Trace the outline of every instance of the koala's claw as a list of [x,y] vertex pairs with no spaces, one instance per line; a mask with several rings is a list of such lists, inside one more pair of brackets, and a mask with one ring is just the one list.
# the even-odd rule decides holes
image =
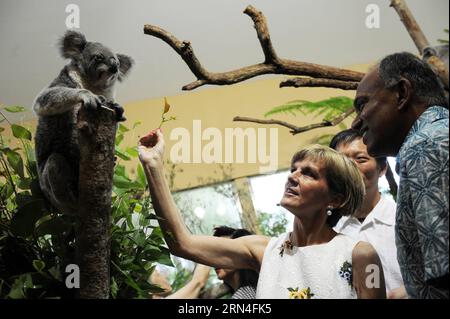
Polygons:
[[116,120],[119,122],[122,122],[126,120],[126,119],[123,115],[124,111],[123,107],[117,103],[111,102],[113,103],[108,104],[108,107],[112,108],[115,112],[116,116]]
[[83,107],[84,107],[91,110],[96,110],[107,100],[102,96],[98,96],[92,93],[88,92],[87,92],[83,94],[82,93],[81,101],[82,99]]

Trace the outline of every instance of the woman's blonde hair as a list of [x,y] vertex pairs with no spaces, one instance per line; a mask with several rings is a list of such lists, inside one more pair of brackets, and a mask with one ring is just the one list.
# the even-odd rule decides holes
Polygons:
[[355,163],[344,155],[328,147],[319,145],[310,145],[295,154],[292,159],[291,166],[294,167],[294,164],[305,159],[322,162],[324,164],[327,183],[332,195],[339,196],[342,200],[341,205],[333,209],[333,212],[337,213],[343,216],[353,215],[361,206],[363,202],[365,194],[365,185],[361,174]]

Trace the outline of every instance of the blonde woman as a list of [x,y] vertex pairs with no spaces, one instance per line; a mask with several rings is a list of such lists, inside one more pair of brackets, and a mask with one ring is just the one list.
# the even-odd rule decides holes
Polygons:
[[333,212],[348,215],[353,214],[362,203],[364,194],[364,185],[361,175],[353,162],[335,151],[321,146],[311,146],[294,155],[291,170],[282,200],[280,204],[295,216],[293,230],[276,238],[255,235],[232,239],[210,236],[193,235],[186,228],[174,202],[166,181],[163,167],[164,139],[161,131],[157,130],[151,144],[139,145],[139,157],[145,171],[155,211],[160,218],[160,223],[170,250],[175,255],[217,268],[236,269],[252,269],[260,273],[257,289],[257,298],[293,298],[297,299],[320,298],[382,298],[386,297],[383,272],[379,257],[371,245],[337,233],[327,224],[327,219],[333,218]]

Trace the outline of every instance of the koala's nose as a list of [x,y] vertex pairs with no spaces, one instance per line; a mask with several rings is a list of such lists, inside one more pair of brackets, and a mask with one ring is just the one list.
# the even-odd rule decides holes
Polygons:
[[117,73],[118,69],[118,62],[113,58],[112,58],[108,61],[110,61],[109,70],[112,73]]
[[115,64],[110,65],[109,70],[111,73],[117,73],[118,69],[118,68],[117,64],[113,63]]

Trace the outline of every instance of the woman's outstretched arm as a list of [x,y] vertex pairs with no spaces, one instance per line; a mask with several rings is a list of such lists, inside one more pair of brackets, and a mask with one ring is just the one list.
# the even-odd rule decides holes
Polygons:
[[210,236],[201,236],[191,234],[186,227],[180,215],[173,199],[166,180],[163,167],[164,139],[160,130],[157,130],[154,145],[145,146],[141,144],[138,146],[139,154],[139,158],[143,166],[147,179],[154,209],[156,213],[160,218],[160,225],[163,231],[166,242],[171,252],[175,255],[203,264],[215,267],[241,269],[253,269],[258,271],[261,264],[265,248],[270,238],[263,236],[248,236],[232,239]]

